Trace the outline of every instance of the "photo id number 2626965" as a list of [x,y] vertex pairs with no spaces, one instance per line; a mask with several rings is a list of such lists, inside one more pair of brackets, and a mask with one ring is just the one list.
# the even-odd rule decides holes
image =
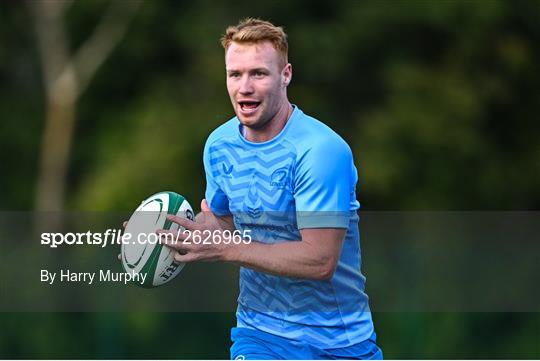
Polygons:
[[218,231],[202,230],[196,230],[192,231],[188,230],[183,230],[182,233],[186,237],[183,241],[184,244],[237,244],[235,245],[244,244],[250,244],[252,240],[251,235],[251,230],[242,230],[244,231],[236,230],[232,231],[228,230]]

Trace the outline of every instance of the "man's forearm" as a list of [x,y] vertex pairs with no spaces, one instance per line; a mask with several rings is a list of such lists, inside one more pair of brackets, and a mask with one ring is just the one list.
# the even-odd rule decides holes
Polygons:
[[324,280],[331,278],[335,268],[336,260],[329,256],[324,256],[324,252],[314,248],[315,246],[303,241],[288,241],[274,244],[266,244],[258,242],[228,248],[224,255],[223,260],[260,271],[276,275],[309,279]]
[[[329,229],[307,229],[301,230],[301,240],[295,241],[287,241],[271,244],[254,241],[248,244],[222,246],[215,252],[216,258],[226,262],[230,262],[259,271],[276,275],[308,279],[325,280],[331,278],[335,270],[346,229]],[[196,222],[203,224],[209,229],[235,231],[233,216],[217,217],[211,212],[204,212],[204,206],[203,211],[197,215]]]

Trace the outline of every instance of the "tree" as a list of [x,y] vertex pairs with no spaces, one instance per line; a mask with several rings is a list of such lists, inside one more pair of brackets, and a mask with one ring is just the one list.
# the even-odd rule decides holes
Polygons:
[[29,1],[28,5],[33,15],[39,50],[46,97],[46,113],[45,126],[41,146],[39,170],[35,203],[36,210],[62,210],[64,202],[67,170],[75,120],[77,100],[81,97],[96,72],[125,34],[129,22],[140,5],[141,1],[113,1],[92,33],[73,55],[68,47],[68,35],[63,25],[63,19],[72,1],[66,0],[58,1]]

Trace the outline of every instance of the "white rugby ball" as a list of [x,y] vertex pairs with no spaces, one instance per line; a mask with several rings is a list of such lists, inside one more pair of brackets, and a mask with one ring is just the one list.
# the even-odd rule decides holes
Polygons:
[[122,264],[125,272],[132,274],[142,273],[147,275],[143,283],[135,282],[136,284],[147,288],[156,287],[171,281],[185,265],[174,262],[175,251],[157,242],[157,236],[155,232],[159,229],[179,230],[179,225],[165,218],[168,214],[175,215],[193,220],[194,216],[192,208],[184,197],[176,193],[167,191],[155,194],[144,200],[131,216],[125,228],[124,235],[130,234],[130,238],[123,242],[121,249]]

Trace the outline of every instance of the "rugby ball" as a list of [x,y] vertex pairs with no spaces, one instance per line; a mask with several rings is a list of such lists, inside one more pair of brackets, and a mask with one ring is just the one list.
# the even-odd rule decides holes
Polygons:
[[134,282],[135,284],[147,288],[157,287],[168,282],[178,275],[184,265],[174,261],[175,251],[159,243],[159,238],[155,232],[159,229],[179,230],[179,225],[167,219],[166,215],[174,215],[194,220],[194,214],[191,206],[184,197],[176,193],[167,191],[155,194],[144,200],[131,216],[125,228],[121,250],[122,264],[125,272],[132,274],[145,273],[144,282]]

